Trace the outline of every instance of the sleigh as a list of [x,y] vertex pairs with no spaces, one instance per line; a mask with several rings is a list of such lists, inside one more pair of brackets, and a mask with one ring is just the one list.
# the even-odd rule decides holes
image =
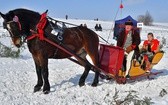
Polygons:
[[[105,72],[109,79],[110,78],[115,79],[117,83],[124,84],[125,84],[127,79],[125,77],[125,72],[122,68],[122,64],[124,56],[124,50],[122,48],[108,45],[100,44],[100,54],[99,52],[100,58],[100,68]],[[141,64],[136,60],[132,60],[132,63],[131,68],[129,72],[130,80],[134,80],[141,77],[145,77],[149,78],[152,75],[156,75],[162,73],[162,71],[158,72],[153,72],[152,69],[154,65],[158,64],[162,57],[163,57],[164,53],[165,52],[161,51],[157,53],[154,56],[150,65],[151,72],[150,73],[146,73],[148,72],[142,68],[141,69]]]

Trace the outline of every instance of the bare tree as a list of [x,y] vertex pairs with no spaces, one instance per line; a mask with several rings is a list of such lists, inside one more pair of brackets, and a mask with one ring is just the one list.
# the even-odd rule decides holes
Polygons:
[[146,25],[152,25],[153,21],[153,17],[150,15],[149,11],[146,11],[145,15],[139,15],[138,18],[138,22],[143,22],[145,26]]

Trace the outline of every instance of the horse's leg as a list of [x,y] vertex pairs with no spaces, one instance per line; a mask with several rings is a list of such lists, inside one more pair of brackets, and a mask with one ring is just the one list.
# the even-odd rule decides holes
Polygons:
[[42,57],[40,62],[41,64],[41,72],[43,79],[44,83],[43,92],[44,94],[48,94],[50,91],[50,86],[48,78],[49,73],[48,70],[48,58]]
[[[97,45],[93,45],[92,48],[87,47],[86,50],[87,54],[88,53],[92,60],[95,66],[99,67],[99,58],[98,53],[98,49],[99,48],[93,47]],[[94,80],[92,84],[92,86],[95,86],[93,87],[97,86],[98,82],[99,82],[99,78],[100,72],[97,70],[95,70],[95,75]],[[96,44],[96,43],[95,42],[95,44]]]
[[41,68],[37,58],[35,58],[37,57],[33,55],[33,57],[35,64],[36,71],[37,77],[37,83],[34,88],[34,92],[36,92],[40,90],[43,84],[43,81],[41,73]]
[[[85,85],[85,79],[87,78],[88,74],[91,69],[92,68],[88,65],[85,65],[85,69],[79,81],[79,86],[81,86]],[[99,81],[99,75],[100,75],[99,71],[96,70],[95,73],[94,82],[93,80],[92,86],[95,86],[93,87],[97,86],[97,85]]]
[[84,86],[85,85],[85,81],[91,68],[92,67],[86,66],[85,65],[85,69],[82,75],[79,80],[79,86]]
[[37,80],[37,85],[35,85],[34,90],[34,92],[36,92],[40,90],[43,85],[44,82],[44,85],[43,90],[44,94],[45,94],[49,93],[50,89],[50,85],[48,79],[48,58],[43,56],[42,54],[37,54],[39,55],[33,56],[35,63],[37,76],[38,82]]
[[43,85],[43,81],[41,73],[41,67],[35,62],[36,69],[37,77],[38,81],[37,79],[37,83],[34,88],[34,92],[36,92],[40,90]]
[[95,71],[95,75],[94,80],[92,84],[93,87],[96,87],[97,86],[99,82],[99,78],[100,72],[99,71]]
[[[85,85],[85,81],[91,68],[92,67],[88,66],[89,65],[85,62],[84,62],[77,58],[81,65],[84,66],[85,69],[82,75],[79,80],[79,86],[84,86]],[[82,51],[79,55],[80,57],[87,61],[86,56],[87,55],[86,51],[82,50]],[[89,63],[89,62],[88,61],[88,63]]]
[[[99,78],[100,72],[98,70],[94,69],[95,71],[95,75],[92,85],[93,87],[97,86],[99,82]],[[95,66],[99,67],[98,62],[98,54],[96,57],[93,53],[93,55],[91,54],[90,56]]]

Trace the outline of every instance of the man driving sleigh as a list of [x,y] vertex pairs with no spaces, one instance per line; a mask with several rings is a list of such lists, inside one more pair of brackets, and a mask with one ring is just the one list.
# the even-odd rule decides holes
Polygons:
[[134,30],[133,27],[133,22],[129,20],[125,22],[125,29],[122,31],[121,31],[117,40],[117,46],[118,46],[124,49],[125,54],[123,62],[123,70],[126,71],[125,76],[127,78],[129,78],[129,72],[131,68],[132,60],[135,59],[133,58],[138,59],[139,55],[139,47],[138,47],[141,41],[139,33]]

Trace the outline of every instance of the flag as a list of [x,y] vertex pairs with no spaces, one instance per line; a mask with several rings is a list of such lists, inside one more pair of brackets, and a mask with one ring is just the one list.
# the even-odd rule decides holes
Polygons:
[[120,7],[121,10],[123,8],[123,4],[121,2]]

